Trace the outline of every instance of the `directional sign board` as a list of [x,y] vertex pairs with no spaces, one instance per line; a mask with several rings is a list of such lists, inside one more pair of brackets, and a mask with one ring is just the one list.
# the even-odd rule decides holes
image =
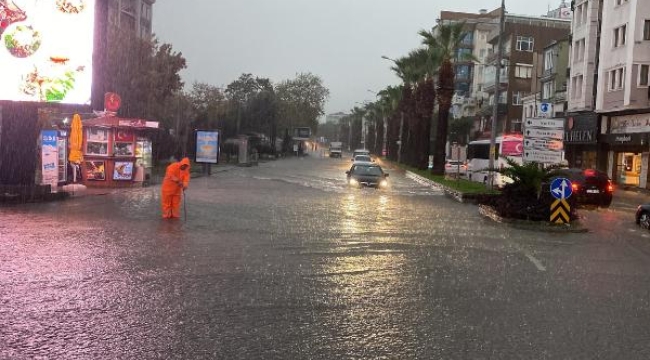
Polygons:
[[524,150],[523,155],[523,161],[542,163],[543,164],[559,164],[563,161],[562,153],[557,151],[530,150]]
[[564,129],[548,129],[530,128],[526,128],[525,133],[524,131],[525,138],[536,138],[549,139],[562,140],[564,135]]
[[531,127],[537,128],[552,129],[564,129],[564,119],[548,119],[533,118],[526,120],[526,125],[525,123],[526,128]]
[[559,199],[565,199],[569,198],[572,194],[573,188],[572,190],[572,185],[571,181],[565,178],[557,178],[552,181],[550,188],[551,193],[554,198]]
[[564,128],[564,119],[533,118],[525,120],[524,141],[524,149],[523,160],[529,162],[536,162],[548,164],[558,164],[562,162],[563,157],[562,152],[563,148]]
[[563,150],[563,141],[550,139],[545,139],[532,138],[524,140],[524,148],[534,150],[548,150],[559,151]]

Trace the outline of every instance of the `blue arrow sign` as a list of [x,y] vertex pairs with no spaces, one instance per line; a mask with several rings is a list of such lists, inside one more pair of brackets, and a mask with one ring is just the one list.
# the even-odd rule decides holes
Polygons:
[[541,103],[540,109],[541,107],[541,112],[545,113],[549,112],[549,104],[547,103]]
[[551,193],[554,198],[559,199],[565,199],[569,198],[572,194],[572,185],[571,181],[565,178],[557,178],[552,181],[550,188]]

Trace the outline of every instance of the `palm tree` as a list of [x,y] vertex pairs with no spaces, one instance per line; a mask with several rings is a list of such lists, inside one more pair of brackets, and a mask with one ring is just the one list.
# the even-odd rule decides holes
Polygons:
[[383,145],[387,152],[386,156],[392,160],[398,160],[397,156],[398,146],[397,141],[399,140],[400,122],[402,116],[398,116],[398,111],[402,93],[402,85],[397,86],[389,86],[377,93],[379,99],[378,103],[381,110],[384,123],[385,137],[386,141]]
[[439,59],[440,65],[437,71],[438,79],[437,87],[438,111],[439,116],[438,118],[434,156],[434,162],[432,172],[439,175],[444,175],[444,165],[446,156],[445,151],[447,139],[447,132],[450,108],[454,92],[454,84],[455,74],[453,65],[457,61],[467,61],[475,60],[471,54],[464,54],[459,57],[457,53],[461,43],[467,34],[464,23],[456,23],[452,24],[443,24],[430,31],[423,30],[418,33],[423,38],[422,43],[427,47],[429,51],[435,54],[435,58]]

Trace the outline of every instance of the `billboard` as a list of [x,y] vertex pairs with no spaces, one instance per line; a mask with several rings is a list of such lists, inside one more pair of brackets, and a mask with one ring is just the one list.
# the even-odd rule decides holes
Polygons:
[[93,41],[96,0],[53,0],[49,1],[29,0],[0,0],[0,80],[0,100],[78,104],[89,104],[91,99]]
[[219,147],[219,131],[215,130],[210,131],[208,130],[196,130],[196,153],[195,163],[216,164],[218,163]]
[[296,139],[301,139],[308,140],[311,136],[311,128],[307,127],[296,127],[298,128],[294,128],[294,136],[292,136]]

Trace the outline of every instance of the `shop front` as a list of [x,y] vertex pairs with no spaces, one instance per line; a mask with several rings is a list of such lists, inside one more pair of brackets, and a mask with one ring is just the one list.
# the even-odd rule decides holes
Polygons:
[[598,115],[593,113],[588,114],[583,114],[571,115],[566,118],[564,138],[565,158],[568,162],[570,167],[586,169],[590,168],[594,169],[603,168],[606,166],[600,166],[599,162],[598,129]]
[[650,152],[649,140],[650,138],[650,114],[636,114],[638,115],[615,116],[610,118],[610,132],[604,138],[604,142],[608,147],[608,174],[614,182],[622,186],[648,188],[650,184],[648,181],[648,160]]
[[128,119],[107,116],[83,121],[84,135],[83,147],[84,159],[81,165],[83,182],[87,187],[126,187],[143,186],[151,175],[153,166],[152,155],[152,143],[148,136],[152,129],[158,129],[158,122],[135,119]]

